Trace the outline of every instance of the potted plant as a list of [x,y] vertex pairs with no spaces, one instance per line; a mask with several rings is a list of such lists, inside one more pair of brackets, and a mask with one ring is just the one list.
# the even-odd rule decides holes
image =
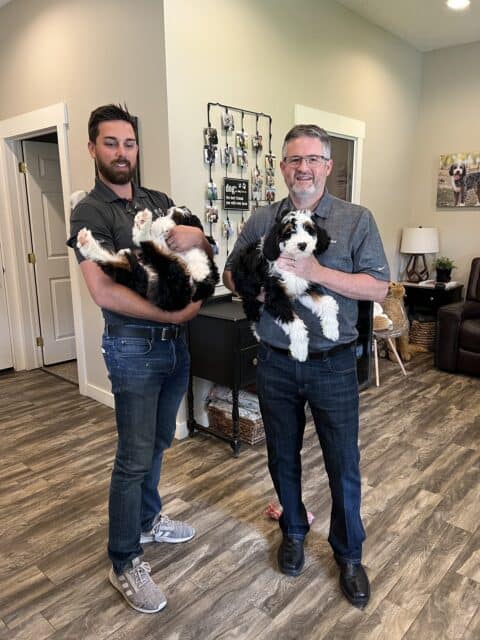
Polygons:
[[435,260],[433,265],[436,270],[436,281],[445,283],[450,282],[451,278],[451,272],[456,266],[453,260],[444,256],[441,256]]

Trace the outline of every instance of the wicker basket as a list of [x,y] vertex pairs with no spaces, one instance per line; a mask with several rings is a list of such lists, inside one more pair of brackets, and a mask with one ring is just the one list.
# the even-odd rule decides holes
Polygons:
[[411,343],[420,345],[433,352],[435,346],[436,332],[436,321],[427,321],[413,320],[411,324],[409,339]]
[[[233,430],[233,426],[231,412],[231,406],[227,409],[220,409],[217,407],[210,405],[207,407],[209,426],[213,429],[231,437]],[[262,419],[250,420],[240,416],[239,424],[240,434],[240,439],[247,444],[254,445],[265,441],[265,436]]]

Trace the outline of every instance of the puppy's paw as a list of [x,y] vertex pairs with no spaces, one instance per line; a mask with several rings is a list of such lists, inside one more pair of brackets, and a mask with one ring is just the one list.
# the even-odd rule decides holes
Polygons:
[[324,336],[329,340],[333,341],[337,341],[339,337],[339,325],[336,316],[333,318],[326,316],[323,320],[322,324],[322,328]]
[[303,363],[308,357],[308,340],[292,340],[289,350],[293,358]]
[[165,216],[161,216],[156,218],[151,227],[151,233],[154,240],[156,242],[161,246],[166,247],[166,237],[171,229],[175,226],[175,222],[169,217]]
[[322,330],[325,337],[332,341],[337,341],[339,337],[338,308],[338,303],[332,296],[326,295],[321,297],[321,312],[320,317]]
[[309,342],[307,329],[304,323],[300,318],[296,317],[293,321],[284,327],[288,327],[288,333],[290,340],[290,352],[293,358],[302,362],[306,360],[308,356],[308,346]]
[[84,227],[78,232],[77,237],[77,248],[81,250],[88,250],[88,248],[92,243],[94,241],[91,233],[88,229]]
[[83,190],[79,190],[74,192],[70,195],[70,206],[72,210],[73,210],[80,201],[87,196],[87,192]]
[[136,214],[134,221],[134,224],[132,232],[133,241],[135,245],[139,246],[141,242],[148,241],[151,237],[152,213],[149,209],[144,209]]

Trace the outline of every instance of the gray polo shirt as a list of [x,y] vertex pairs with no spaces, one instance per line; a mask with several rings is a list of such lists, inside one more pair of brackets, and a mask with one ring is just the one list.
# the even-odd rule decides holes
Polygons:
[[[313,218],[317,225],[325,228],[331,239],[330,245],[327,251],[316,257],[321,265],[347,273],[362,273],[370,275],[376,279],[388,282],[391,277],[383,246],[374,218],[368,209],[339,199],[325,192],[313,213]],[[257,241],[266,234],[274,222],[277,214],[296,209],[287,197],[281,201],[257,210],[248,220],[238,238],[232,251],[227,260],[225,269],[231,270],[232,261],[240,250]],[[351,342],[359,336],[356,327],[358,313],[357,301],[343,296],[324,287],[320,287],[321,291],[332,296],[337,300],[339,307],[338,315],[340,332],[338,344]],[[310,351],[327,350],[334,345],[323,336],[319,319],[298,302],[294,302],[295,310],[298,316],[303,319],[308,329],[310,342]],[[263,312],[256,328],[258,334],[261,340],[276,347],[288,349],[289,341],[286,335],[267,312]]]

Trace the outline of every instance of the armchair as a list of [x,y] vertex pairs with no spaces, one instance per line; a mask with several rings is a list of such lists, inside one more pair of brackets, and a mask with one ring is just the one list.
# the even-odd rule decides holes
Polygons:
[[446,371],[463,373],[480,376],[480,256],[472,260],[471,270],[468,283],[465,301],[446,305],[439,309],[437,319],[437,331],[435,355],[435,363],[438,368]]

